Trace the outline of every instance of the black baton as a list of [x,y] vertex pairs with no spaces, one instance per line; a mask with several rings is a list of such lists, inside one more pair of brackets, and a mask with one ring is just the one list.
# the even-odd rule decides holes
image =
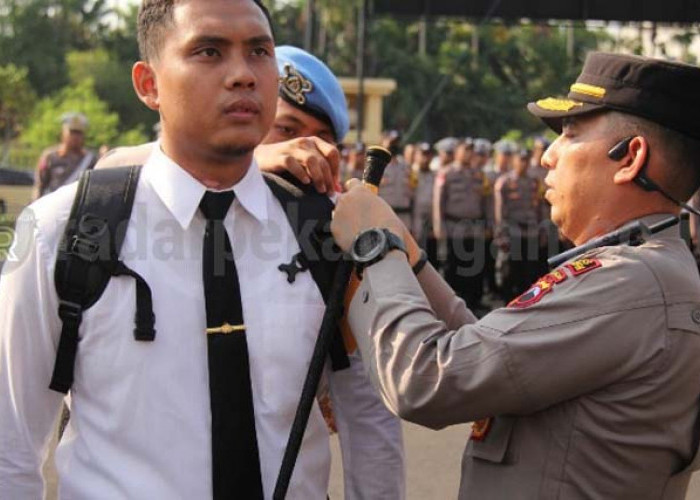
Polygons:
[[[304,383],[278,476],[273,495],[273,500],[284,500],[288,490],[290,481],[296,462],[325,363],[333,335],[337,330],[337,326],[343,312],[343,306],[346,289],[353,270],[353,263],[348,256],[344,256],[338,264],[334,277],[328,300],[306,377]],[[391,158],[391,153],[383,148],[375,146],[367,149],[363,182],[377,189],[385,169]]]

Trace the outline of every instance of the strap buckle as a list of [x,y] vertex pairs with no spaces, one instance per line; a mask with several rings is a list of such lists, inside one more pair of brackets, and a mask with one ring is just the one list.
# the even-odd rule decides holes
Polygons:
[[79,304],[64,300],[59,301],[58,313],[60,318],[64,321],[71,321],[79,323],[82,319],[83,307]]

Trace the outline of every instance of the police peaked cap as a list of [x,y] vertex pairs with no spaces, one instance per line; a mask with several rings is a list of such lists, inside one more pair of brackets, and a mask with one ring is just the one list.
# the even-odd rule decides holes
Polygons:
[[566,99],[551,97],[527,104],[528,110],[557,132],[561,132],[563,118],[585,114],[601,110],[614,110],[641,117],[696,139],[700,139],[700,128],[697,117],[700,110],[700,68],[692,65],[637,56],[595,52],[588,55],[580,75],[572,86]]
[[279,46],[275,50],[280,79],[279,95],[286,101],[305,112],[310,114],[331,126],[336,141],[341,142],[349,130],[349,119],[346,99],[343,91],[336,77],[324,63],[314,56],[304,50],[291,46]]

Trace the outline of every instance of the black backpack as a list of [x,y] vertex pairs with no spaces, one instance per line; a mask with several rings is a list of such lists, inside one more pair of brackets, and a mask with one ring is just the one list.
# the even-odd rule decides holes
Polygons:
[[[79,341],[78,332],[83,313],[98,301],[112,276],[128,276],[136,281],[136,307],[134,337],[135,341],[155,341],[155,333],[151,291],[144,279],[124,264],[119,258],[131,213],[141,168],[141,165],[87,171],[82,174],[66,228],[58,250],[55,269],[55,284],[59,300],[59,316],[62,322],[62,327],[50,389],[66,394],[72,385],[74,365]],[[269,188],[282,205],[301,249],[289,265],[288,280],[293,281],[295,273],[309,270],[323,297],[327,303],[336,266],[340,259],[341,253],[334,245],[329,228],[334,205],[326,196],[315,191],[314,187],[302,185],[290,177],[264,173],[264,178]],[[349,362],[341,336],[338,331],[333,338],[330,353],[333,370],[348,368]]]

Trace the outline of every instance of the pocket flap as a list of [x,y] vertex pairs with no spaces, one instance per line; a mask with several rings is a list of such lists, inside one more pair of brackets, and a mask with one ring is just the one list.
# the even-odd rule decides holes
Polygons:
[[495,463],[503,463],[508,449],[514,425],[517,419],[516,417],[506,416],[500,416],[492,418],[490,428],[479,441],[470,438],[466,453],[469,456],[485,460]]

